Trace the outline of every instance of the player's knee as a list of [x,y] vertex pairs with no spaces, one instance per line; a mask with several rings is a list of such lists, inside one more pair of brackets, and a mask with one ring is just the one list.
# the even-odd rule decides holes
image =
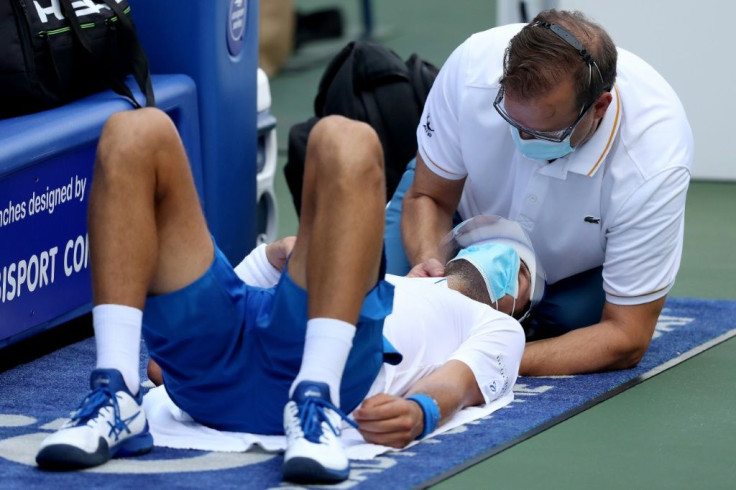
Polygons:
[[349,187],[357,185],[368,187],[374,186],[379,187],[383,185],[383,154],[381,145],[377,135],[373,128],[367,124],[338,116],[330,116],[322,119],[313,129],[309,139],[308,160],[313,161],[317,171],[320,175],[320,180],[327,179],[331,182]]
[[104,172],[108,174],[114,174],[118,172],[140,172],[143,165],[148,165],[152,164],[152,159],[147,157],[173,143],[177,140],[176,130],[170,118],[163,112],[155,108],[145,108],[132,111],[124,111],[113,114],[104,125],[98,145],[95,168],[96,172]]

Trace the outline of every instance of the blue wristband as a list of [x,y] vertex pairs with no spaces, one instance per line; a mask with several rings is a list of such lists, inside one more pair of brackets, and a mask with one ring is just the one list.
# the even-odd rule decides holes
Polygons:
[[439,424],[440,418],[440,412],[438,404],[431,396],[424,394],[415,394],[406,398],[413,401],[419,405],[422,410],[424,419],[424,427],[423,432],[419,435],[418,439],[422,439],[435,430]]

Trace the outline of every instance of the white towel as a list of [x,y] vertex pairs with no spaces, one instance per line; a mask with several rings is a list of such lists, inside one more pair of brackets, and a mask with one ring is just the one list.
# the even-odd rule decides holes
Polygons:
[[[286,446],[286,436],[273,436],[236,432],[219,431],[199,424],[172,402],[163,386],[151,390],[145,395],[143,403],[155,445],[179,449],[191,449],[227,452],[245,452],[256,446],[268,451],[283,451]],[[386,446],[367,443],[357,430],[346,424],[341,436],[349,458],[356,460],[366,460],[396,449]],[[513,401],[513,392],[503,398],[480,407],[469,407],[458,412],[447,422],[439,427],[427,437],[430,438],[482,417],[486,416]],[[414,441],[408,448],[421,441]]]

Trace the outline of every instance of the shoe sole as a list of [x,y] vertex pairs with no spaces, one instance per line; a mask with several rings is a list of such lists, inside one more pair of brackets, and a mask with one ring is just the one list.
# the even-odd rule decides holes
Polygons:
[[109,450],[105,439],[101,437],[97,450],[93,453],[88,453],[75,446],[64,444],[55,444],[44,448],[36,455],[36,461],[40,468],[57,471],[68,471],[94,467],[103,464],[112,458],[141,455],[150,452],[153,446],[153,440],[150,433],[143,433],[129,438]]
[[136,435],[124,440],[123,442],[113,447],[111,454],[111,458],[142,455],[150,452],[153,446],[153,439],[150,433],[146,431],[146,432]]
[[284,479],[296,483],[334,483],[343,481],[348,478],[350,471],[349,466],[343,470],[334,470],[328,469],[313,459],[304,457],[295,457],[283,463],[282,474]]

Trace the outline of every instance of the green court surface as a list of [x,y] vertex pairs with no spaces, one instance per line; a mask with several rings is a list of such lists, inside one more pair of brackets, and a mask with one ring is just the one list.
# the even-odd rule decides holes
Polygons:
[[[723,343],[473,467],[447,479],[436,487],[445,489],[464,488],[582,489],[587,488],[734,488],[736,479],[736,408],[736,338]],[[688,196],[685,245],[680,273],[671,295],[736,300],[736,261],[734,255],[736,228],[733,214],[736,209],[736,183],[692,182]],[[399,2],[373,0],[378,39],[405,58],[414,52],[440,66],[453,49],[470,34],[494,26],[496,2],[470,2],[450,3],[439,0],[406,0]],[[311,116],[312,103],[324,65],[319,59],[337,51],[342,44],[320,43],[297,53],[290,64],[300,69],[286,69],[271,81],[273,101],[272,110],[278,121],[279,164],[285,163],[288,129]],[[279,170],[276,185],[279,202],[279,235],[293,234],[296,229],[296,216],[283,176]],[[349,32],[360,31],[359,1],[337,2],[302,0],[296,6],[308,10],[339,4],[344,10]],[[304,69],[304,60],[315,60],[311,68]]]

